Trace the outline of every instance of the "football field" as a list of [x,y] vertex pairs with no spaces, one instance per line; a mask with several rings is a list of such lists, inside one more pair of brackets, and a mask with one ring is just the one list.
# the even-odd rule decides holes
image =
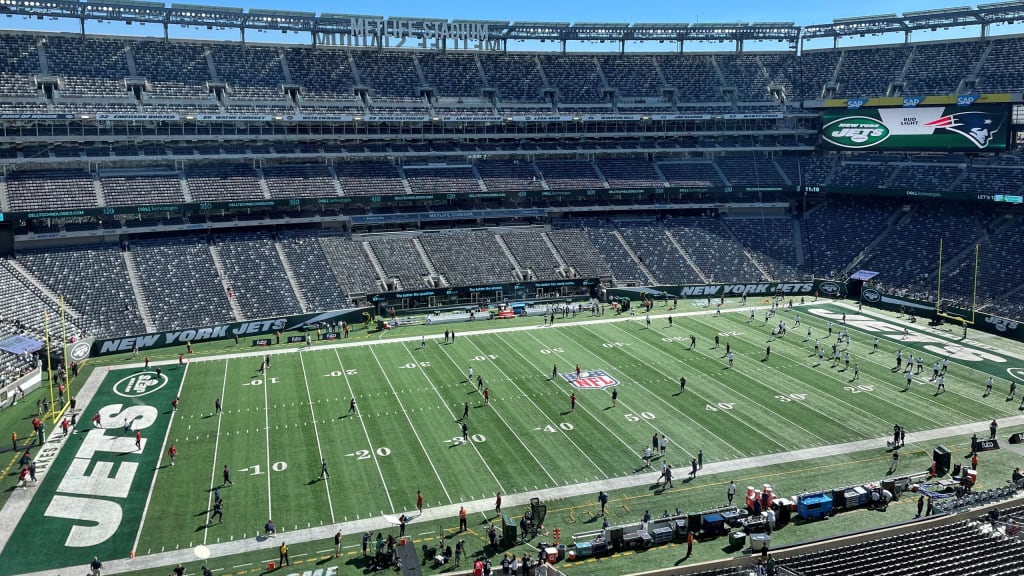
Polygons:
[[[782,310],[765,323],[764,312],[735,307],[719,316],[703,308],[654,309],[648,325],[645,315],[557,320],[553,327],[542,327],[540,319],[455,325],[458,337],[446,343],[435,326],[304,349],[270,350],[270,365],[261,373],[262,354],[197,360],[162,367],[166,384],[138,387],[141,368],[112,369],[85,414],[111,401],[155,406],[147,442],[138,452],[140,474],[126,491],[121,525],[100,547],[112,559],[257,538],[270,518],[282,533],[376,517],[416,516],[417,491],[422,492],[425,510],[560,487],[568,494],[581,484],[646,475],[640,456],[655,435],[667,437],[667,450],[652,465],[671,464],[676,480],[685,478],[699,452],[705,464],[888,436],[896,422],[913,433],[1018,414],[1018,402],[1005,402],[1008,376],[1019,372],[1024,362],[986,344],[967,342],[913,325],[905,338],[902,325],[890,318],[824,303]],[[19,524],[3,554],[9,574],[55,567],[54,558],[14,556],[18,546],[45,532],[55,539],[75,532],[68,519],[50,519],[42,493],[65,490],[58,476],[46,477],[33,504],[38,522]],[[925,358],[925,370],[905,393],[903,373],[894,371],[897,350]],[[69,548],[59,566],[88,563],[97,547]],[[133,458],[134,437],[120,438],[119,415],[100,434],[125,444],[126,458]],[[951,358],[943,393],[929,380],[933,361]],[[80,448],[68,445],[53,468],[82,459]],[[850,343],[840,343],[841,361],[828,361],[831,346],[845,327]],[[210,523],[216,488],[224,500],[223,521]],[[771,331],[781,320],[790,327],[786,336],[772,338]],[[993,394],[983,395],[989,374],[997,379]],[[820,363],[814,351],[815,340],[828,352]],[[177,452],[173,467],[167,452],[172,444]],[[321,461],[326,460],[330,478],[322,478]],[[122,394],[133,385],[140,395]]]

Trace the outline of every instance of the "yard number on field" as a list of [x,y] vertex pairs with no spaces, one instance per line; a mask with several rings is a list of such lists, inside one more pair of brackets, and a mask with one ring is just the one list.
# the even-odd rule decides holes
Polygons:
[[[468,437],[474,443],[478,443],[485,442],[486,440],[485,436],[481,434],[474,434]],[[461,445],[466,443],[467,441],[463,439],[464,438],[458,435],[445,443],[451,443],[455,445]]]
[[345,375],[350,376],[357,375],[358,373],[357,369],[347,369],[343,371],[333,371],[326,376],[333,377],[340,377]]
[[[262,470],[260,465],[255,465],[245,468],[239,469],[240,472],[244,472],[249,471],[251,475],[261,475],[264,473]],[[287,462],[279,461],[275,462],[271,465],[271,470],[277,472],[281,472],[287,469]]]
[[355,456],[359,460],[370,459],[374,453],[378,456],[383,457],[389,456],[391,452],[390,448],[384,447],[380,447],[373,451],[364,449],[358,450],[351,454],[347,454],[346,456]]
[[642,420],[651,420],[655,419],[655,414],[648,412],[642,412],[638,414],[628,413],[624,415],[625,419],[630,422],[638,422]]
[[564,350],[561,348],[551,348],[549,349],[540,349],[539,352],[541,354],[546,354],[544,355],[553,354],[557,354],[564,353]]
[[472,361],[483,362],[487,360],[496,360],[498,355],[490,354],[485,355],[479,355],[471,358]]
[[428,361],[421,362],[412,362],[404,364],[401,368],[412,369],[430,367],[431,363]]
[[789,394],[776,395],[775,398],[781,402],[799,402],[803,401],[807,398],[807,394],[797,393],[791,393]]
[[[248,382],[242,384],[245,386],[260,386],[264,384],[264,381],[261,379],[254,379]],[[276,377],[271,377],[269,384],[275,384],[279,383],[279,379]]]
[[734,403],[721,402],[716,404],[707,404],[705,409],[708,411],[723,411],[732,410],[736,404]]
[[557,426],[550,424],[539,430],[550,433],[558,432],[560,428],[563,431],[570,431],[574,429],[573,424],[568,422],[560,422]]
[[873,385],[858,385],[856,386],[845,386],[843,389],[846,391],[853,393],[861,393],[872,392],[874,389]]

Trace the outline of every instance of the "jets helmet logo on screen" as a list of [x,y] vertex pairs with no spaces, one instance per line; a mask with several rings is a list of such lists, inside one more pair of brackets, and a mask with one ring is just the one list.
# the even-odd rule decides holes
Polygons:
[[577,388],[586,389],[601,389],[618,385],[619,381],[603,370],[580,371],[579,378],[574,372],[561,374],[563,378]]
[[113,385],[113,390],[117,395],[128,398],[135,398],[147,395],[160,389],[168,383],[168,379],[167,375],[154,372],[140,372],[124,378],[120,380]]
[[996,134],[1001,128],[1001,122],[997,122],[997,116],[986,112],[974,111],[970,112],[961,112],[947,115],[926,123],[925,126],[937,128],[954,132],[968,139],[979,148],[986,148]]
[[877,302],[881,300],[881,295],[877,290],[872,288],[868,288],[863,291],[862,296],[865,301],[872,302]]
[[882,142],[890,136],[890,130],[884,123],[876,119],[864,116],[843,117],[825,125],[823,132],[823,138],[833,144],[846,148],[869,148]]
[[839,285],[837,283],[828,281],[830,282],[822,282],[819,287],[820,292],[828,296],[834,295],[839,293],[840,289]]

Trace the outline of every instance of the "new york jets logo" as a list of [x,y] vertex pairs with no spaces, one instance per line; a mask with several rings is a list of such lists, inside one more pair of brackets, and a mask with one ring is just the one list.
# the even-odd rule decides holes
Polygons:
[[70,349],[70,358],[76,362],[81,362],[89,357],[91,346],[88,342],[78,342]]
[[819,288],[821,292],[826,295],[834,295],[839,293],[840,289],[839,285],[834,282],[822,282]]
[[113,385],[113,390],[117,395],[128,398],[135,398],[147,395],[160,389],[168,383],[168,379],[167,375],[154,372],[140,372],[124,378],[120,380]]
[[868,148],[878,145],[890,136],[890,130],[880,121],[872,118],[861,116],[839,118],[831,122],[823,128],[822,137],[830,143],[840,147],[853,149]]
[[863,291],[862,296],[865,301],[870,302],[877,302],[881,300],[881,294],[877,290],[872,288],[868,288]]

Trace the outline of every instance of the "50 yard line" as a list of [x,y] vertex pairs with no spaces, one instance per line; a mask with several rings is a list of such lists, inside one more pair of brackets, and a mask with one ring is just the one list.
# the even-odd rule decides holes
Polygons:
[[[322,460],[324,457],[318,430],[315,413],[305,369],[302,351],[300,350],[298,353],[302,370],[304,383],[310,408],[318,452]],[[331,522],[335,523],[335,517],[329,485],[325,480],[324,485],[328,500],[331,518]]]

